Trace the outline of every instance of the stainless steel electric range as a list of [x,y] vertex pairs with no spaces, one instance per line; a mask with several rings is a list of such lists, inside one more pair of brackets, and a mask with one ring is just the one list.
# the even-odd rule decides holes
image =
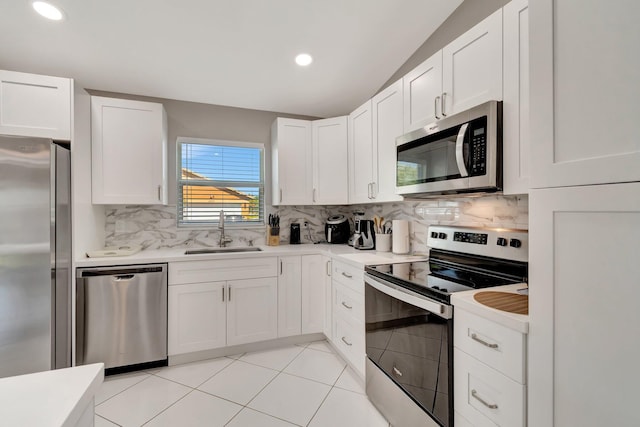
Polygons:
[[365,276],[366,366],[366,391],[370,399],[394,427],[431,426],[453,427],[453,329],[454,313],[450,301],[451,294],[455,292],[525,282],[528,276],[528,235],[526,231],[518,230],[430,226],[427,244],[430,248],[428,261],[367,266]]

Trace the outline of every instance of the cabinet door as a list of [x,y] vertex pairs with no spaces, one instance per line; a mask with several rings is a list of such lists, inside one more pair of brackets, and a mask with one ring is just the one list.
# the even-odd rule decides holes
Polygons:
[[425,61],[420,65],[403,77],[404,119],[403,133],[407,133],[432,123],[438,119],[442,118],[441,112],[442,80],[442,50],[438,52]]
[[313,183],[312,200],[314,204],[327,205],[348,204],[348,139],[347,128],[348,116],[312,121],[313,168]]
[[324,328],[325,310],[325,281],[326,273],[325,264],[321,255],[303,255],[301,258],[301,269],[302,287],[301,291],[302,311],[302,322],[301,329],[303,334],[323,332]]
[[73,83],[71,79],[0,70],[0,134],[9,135],[41,137],[69,141],[71,137],[71,123],[72,89]]
[[640,324],[640,298],[638,248],[640,237],[640,183],[621,184],[535,190],[530,193],[530,215],[529,312],[530,330],[528,348],[529,426],[624,426],[640,425],[640,413],[637,409],[638,365],[640,358],[637,329]]
[[276,277],[227,281],[227,345],[235,345],[277,338],[278,302],[278,285]]
[[502,8],[494,13],[445,47],[443,51],[443,107],[441,112],[443,116],[457,113],[490,100],[502,100]]
[[279,257],[280,269],[278,280],[278,337],[283,337],[301,334],[301,256]]
[[638,112],[640,108],[640,84],[638,84],[640,26],[636,23],[640,12],[640,2],[580,2],[543,0],[530,3],[531,63],[536,65],[531,69],[531,137],[532,145],[531,174],[532,188],[537,188],[640,181],[640,145],[638,135]]
[[167,184],[166,155],[167,135],[166,114],[162,104],[101,97],[91,97],[92,147],[92,204],[141,204],[152,205],[167,204]]
[[529,35],[528,0],[513,0],[503,8],[504,27],[504,61],[503,68],[504,72],[503,127],[503,170],[504,174],[503,189],[504,194],[528,194],[529,182],[530,142],[529,113]]
[[303,120],[278,118],[272,127],[272,161],[273,191],[273,205],[312,205],[312,189],[313,179],[312,172],[313,164],[312,155],[311,122]]
[[349,115],[349,160],[350,164],[349,171],[349,203],[366,203],[371,202],[374,183],[374,176],[378,173],[374,169],[374,157],[372,127],[372,122],[371,99]]
[[180,354],[222,347],[226,346],[226,305],[223,294],[226,282],[210,282],[206,283],[176,285],[168,286],[168,352],[170,356]]
[[322,261],[324,268],[323,276],[324,298],[324,306],[325,310],[324,317],[323,331],[325,335],[329,340],[333,340],[332,328],[332,274],[332,267],[331,265],[332,261],[330,257],[322,256]]
[[396,179],[396,137],[403,135],[403,102],[402,81],[397,81],[372,99],[373,131],[373,138],[377,161],[377,187],[374,196],[376,202],[387,202],[404,200],[395,191]]

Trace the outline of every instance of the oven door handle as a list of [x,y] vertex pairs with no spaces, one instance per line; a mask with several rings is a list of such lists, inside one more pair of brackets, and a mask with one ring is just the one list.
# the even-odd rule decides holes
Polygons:
[[365,283],[385,294],[411,305],[419,307],[445,319],[452,319],[452,307],[411,291],[402,287],[386,281],[382,281],[365,272]]
[[468,172],[465,164],[464,157],[464,141],[466,133],[468,127],[468,123],[464,123],[461,127],[458,133],[456,141],[456,153],[455,151],[456,158],[456,162],[461,175],[461,177],[468,177]]

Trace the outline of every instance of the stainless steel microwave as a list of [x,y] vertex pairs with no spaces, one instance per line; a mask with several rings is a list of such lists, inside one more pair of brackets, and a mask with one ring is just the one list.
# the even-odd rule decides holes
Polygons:
[[422,198],[434,195],[476,192],[494,192],[502,189],[502,101],[489,101],[466,111],[447,117],[396,139],[396,192],[408,198]]

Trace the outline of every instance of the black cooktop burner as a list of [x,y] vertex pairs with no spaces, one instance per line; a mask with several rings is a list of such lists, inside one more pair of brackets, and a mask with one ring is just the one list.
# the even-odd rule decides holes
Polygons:
[[485,257],[453,254],[431,250],[429,261],[407,263],[374,265],[364,268],[367,273],[442,302],[450,303],[450,295],[456,292],[522,282],[527,276],[527,268],[525,263],[492,259]]

